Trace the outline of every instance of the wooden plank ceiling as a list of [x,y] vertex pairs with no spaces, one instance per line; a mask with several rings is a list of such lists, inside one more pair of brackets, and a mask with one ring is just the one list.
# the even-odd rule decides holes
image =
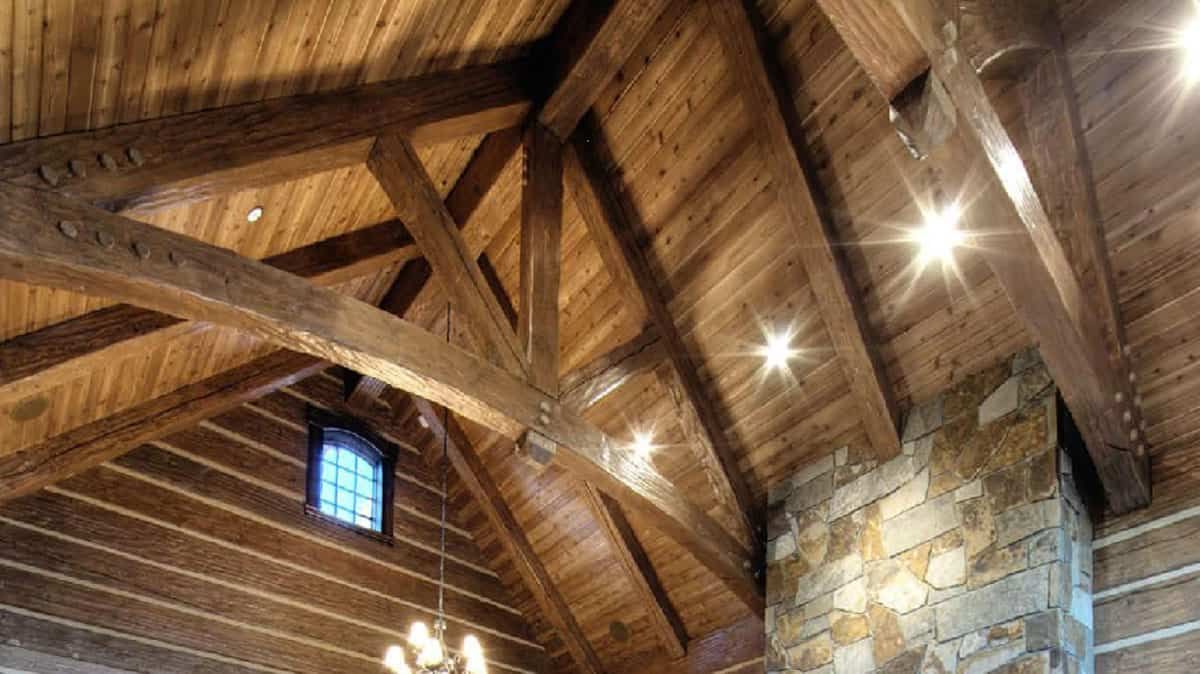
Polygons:
[[[564,191],[558,307],[559,373],[565,375],[632,343],[631,356],[651,352],[585,411],[586,419],[622,442],[649,433],[656,469],[732,533],[769,489],[819,453],[847,444],[856,452],[888,451],[887,424],[863,411],[909,406],[1032,342],[984,255],[961,249],[955,275],[913,271],[914,244],[896,241],[921,222],[918,163],[894,131],[880,82],[902,86],[917,73],[860,60],[817,0],[760,0],[749,5],[784,93],[778,104],[797,124],[791,131],[841,260],[820,272],[793,229],[797,182],[796,174],[762,152],[757,110],[748,110],[744,77],[713,24],[707,3],[669,0],[645,24],[645,38],[626,47],[615,75],[595,91],[584,129],[603,150],[592,169],[624,204],[625,223],[643,261],[621,270],[571,187]],[[528,56],[546,38],[595,17],[566,0],[178,2],[170,0],[18,0],[0,3],[0,144],[299,94],[320,92]],[[1132,361],[1142,396],[1155,482],[1189,485],[1200,447],[1195,304],[1200,295],[1194,154],[1200,135],[1180,120],[1195,118],[1196,95],[1170,95],[1175,63],[1169,49],[1116,59],[1096,56],[1145,44],[1153,25],[1170,25],[1185,3],[1064,0],[1058,6]],[[463,435],[526,540],[526,554],[541,564],[603,671],[634,671],[749,616],[750,610],[692,555],[634,511],[613,525],[605,499],[559,464],[539,469],[514,457],[512,439],[463,420]],[[18,452],[269,354],[274,347],[236,330],[206,325],[77,372],[33,396],[0,397],[0,457]],[[366,165],[352,166],[173,207],[133,210],[125,215],[258,259],[268,258],[395,218],[393,203]],[[517,133],[416,145],[419,161],[453,217],[465,218],[462,202],[476,200],[461,238],[504,308],[520,310],[522,168]],[[480,505],[460,483],[454,493],[474,535],[560,672],[588,657],[562,639],[562,619],[547,615]],[[335,286],[338,291],[384,306],[438,335],[446,334],[446,296],[421,267],[392,264]],[[0,356],[17,338],[115,304],[112,300],[0,279]],[[406,395],[382,393],[412,443],[435,449],[438,442]],[[492,326],[472,325],[470,306],[456,306],[450,341],[483,354]],[[764,371],[758,350],[768,335],[785,332],[796,352],[786,373]],[[825,282],[838,269],[859,306],[832,315]],[[541,111],[551,132],[568,135],[583,111],[564,110],[558,98]],[[872,349],[879,387],[872,393],[849,358]],[[643,586],[619,541],[631,544],[657,577]],[[1177,122],[1168,132],[1144,123],[1161,115]],[[263,219],[248,223],[247,213],[262,206]]]

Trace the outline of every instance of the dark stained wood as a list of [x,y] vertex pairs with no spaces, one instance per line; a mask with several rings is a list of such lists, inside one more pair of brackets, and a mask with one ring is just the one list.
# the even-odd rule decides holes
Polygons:
[[[761,594],[751,575],[750,552],[644,461],[568,410],[513,376],[415,326],[368,305],[221,249],[49,193],[10,186],[0,188],[0,261],[0,269],[16,280],[84,289],[189,318],[211,320],[250,331],[286,347],[300,349],[447,406],[466,417],[514,438],[531,426],[559,444],[558,462],[599,487],[628,507],[645,512],[660,530],[680,542],[757,613],[762,607]],[[102,228],[117,242],[112,249],[90,244]],[[72,222],[77,238],[64,236],[60,222]]]
[[369,167],[391,199],[398,216],[404,222],[446,293],[458,306],[489,346],[488,357],[512,373],[525,372],[527,367],[512,329],[483,276],[456,223],[448,212],[412,146],[400,136],[388,135],[378,139],[368,162]]
[[[103,309],[0,343],[0,404],[29,398],[72,379],[82,370],[91,369],[170,342],[183,335],[211,329],[212,325],[201,322],[187,322],[164,314],[127,305],[118,305]],[[392,221],[332,238],[267,259],[263,263],[307,279],[320,286],[331,286],[373,273],[416,256],[418,252],[399,221]]]
[[935,75],[928,72],[914,80],[891,101],[890,116],[897,131],[912,155],[920,159],[927,158],[932,149],[944,142],[955,129],[957,121],[957,112],[945,88]]
[[[537,113],[537,121],[563,140],[567,139],[606,85],[626,62],[670,0],[616,0],[610,3],[574,3],[572,9],[578,15],[567,15],[551,40],[550,49],[559,71],[555,88]],[[608,10],[602,18],[594,16],[601,6]]]
[[663,343],[654,329],[647,329],[635,337],[565,375],[560,384],[561,395],[560,400],[563,405],[582,412],[595,405],[619,388],[639,375],[656,367],[668,359]]
[[1118,514],[1149,504],[1150,496],[1148,457],[1138,424],[1140,410],[1136,409],[1133,381],[1125,364],[1111,357],[1105,335],[1111,334],[1081,287],[1015,144],[970,62],[960,57],[957,43],[947,43],[942,35],[946,18],[930,0],[893,3],[930,58],[934,73],[945,85],[962,118],[961,129],[969,145],[950,151],[957,156],[955,166],[969,166],[974,155],[985,158],[1008,203],[989,199],[992,214],[1015,211],[1024,229],[1021,234],[1003,237],[1002,243],[982,246],[984,254],[1031,333],[1039,343],[1043,355],[1083,435],[1104,485],[1109,507]]
[[346,404],[352,410],[370,406],[382,393],[386,388],[386,384],[376,379],[347,371],[345,375],[344,385],[347,391]]
[[418,411],[435,437],[445,442],[447,455],[458,476],[486,516],[527,587],[539,605],[543,614],[555,627],[581,671],[598,674],[605,671],[566,603],[507,505],[499,489],[491,479],[469,440],[455,422],[449,420],[444,424],[434,408],[428,401],[414,396],[414,401]]
[[[134,209],[145,210],[213,197],[228,192],[287,180],[365,162],[377,134],[403,132],[413,142],[435,142],[517,126],[531,105],[521,82],[522,64],[508,63],[370,85],[338,92],[279,99],[22,142],[0,147],[0,180],[48,189],[37,170],[46,165],[62,177],[53,191],[115,210]],[[72,177],[66,165],[73,159],[83,160],[88,168],[85,178]],[[117,160],[116,170],[105,170],[96,159],[106,154]],[[142,158],[140,166],[129,157],[131,148]]]
[[886,457],[899,453],[898,408],[868,324],[862,303],[840,251],[816,181],[808,175],[807,163],[798,150],[797,139],[802,137],[794,122],[790,96],[781,96],[782,84],[772,73],[773,59],[767,56],[743,0],[709,0],[708,6],[739,85],[745,108],[753,116],[755,135],[776,181],[775,190],[799,244],[810,285],[853,394],[861,412],[861,420],[867,435],[879,456]]
[[0,501],[12,499],[31,492],[114,458],[140,445],[178,431],[317,372],[326,366],[320,360],[288,352],[279,352],[242,367],[176,391],[118,414],[58,436],[46,442],[18,453],[0,458]]
[[590,484],[583,484],[582,489],[583,495],[605,534],[607,541],[625,569],[626,575],[640,597],[660,642],[669,657],[677,659],[686,656],[688,636],[681,620],[671,604],[670,599],[661,584],[656,572],[619,505]]
[[518,304],[518,339],[524,359],[529,365],[529,383],[549,395],[557,397],[559,378],[559,293],[562,255],[561,250],[563,210],[563,144],[547,128],[535,123],[525,131],[523,186],[521,199],[520,266],[520,298]]
[[650,324],[659,336],[671,367],[668,388],[675,391],[675,402],[681,413],[719,500],[730,508],[738,517],[733,533],[748,546],[758,547],[758,509],[737,463],[736,454],[721,426],[716,408],[708,397],[694,365],[636,237],[638,215],[604,168],[612,163],[611,155],[595,119],[585,119],[567,154],[566,177],[574,201],[606,265],[617,279],[630,283],[621,291],[643,309]]

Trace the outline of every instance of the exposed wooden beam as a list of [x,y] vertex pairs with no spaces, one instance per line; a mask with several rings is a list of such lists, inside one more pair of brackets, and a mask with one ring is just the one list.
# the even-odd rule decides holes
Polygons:
[[608,3],[574,2],[549,42],[550,62],[556,65],[555,87],[537,112],[536,120],[561,139],[566,140],[601,92],[626,62],[658,17],[673,0],[617,0]]
[[637,376],[655,368],[666,360],[667,356],[663,342],[653,328],[649,328],[637,336],[565,375],[560,383],[560,400],[563,405],[582,412],[597,404],[610,394]]
[[561,270],[561,248],[563,209],[563,145],[548,129],[535,122],[525,132],[523,186],[521,208],[522,217],[520,235],[520,300],[518,304],[518,340],[529,368],[529,382],[549,395],[557,397],[559,380],[559,285]]
[[[466,417],[513,438],[532,427],[559,445],[557,463],[603,489],[626,507],[646,513],[657,528],[680,543],[756,613],[763,609],[761,590],[753,578],[750,552],[638,455],[519,378],[415,326],[376,308],[215,246],[110,213],[51,193],[0,183],[0,275],[10,279],[106,296],[195,320],[208,320],[248,331],[288,348],[326,359],[448,407]],[[111,248],[97,243],[111,239]]]
[[689,644],[687,656],[681,659],[664,659],[648,662],[641,662],[621,671],[625,674],[639,674],[643,672],[653,672],[657,674],[755,674],[764,670],[764,655],[766,651],[766,637],[761,619],[757,616],[751,616],[699,638],[692,640]]
[[368,166],[390,198],[399,218],[404,222],[445,291],[488,345],[487,357],[511,372],[526,372],[527,366],[511,326],[489,287],[457,224],[449,213],[413,147],[402,137],[387,134],[378,139],[368,161]]
[[[519,125],[531,106],[524,85],[525,63],[505,63],[370,85],[342,91],[277,99],[123,125],[95,131],[77,132],[0,146],[0,180],[47,189],[113,210],[161,208],[297,178],[365,162],[377,134],[402,132],[414,143],[432,143]],[[77,177],[67,166],[71,160],[82,160],[86,175]],[[42,177],[43,166],[55,177],[51,182]]]
[[203,420],[220,414],[319,372],[327,365],[315,357],[280,351],[239,367],[182,388],[110,416],[74,429],[17,453],[0,457],[0,502],[19,497],[108,461],[151,441],[188,428]]
[[885,457],[899,453],[898,407],[869,326],[863,304],[846,263],[837,248],[837,241],[818,182],[810,177],[810,170],[802,152],[803,134],[795,120],[794,103],[765,50],[753,20],[742,0],[708,0],[716,32],[720,35],[754,129],[774,179],[777,194],[797,240],[810,285],[860,413],[865,432],[878,454]]
[[631,525],[617,503],[590,484],[583,483],[582,489],[583,494],[632,586],[639,597],[661,645],[671,658],[677,659],[686,656],[688,639],[686,630],[659,579],[652,564],[637,538]]
[[[1018,146],[989,95],[977,68],[1012,76],[1032,55],[1061,59],[1061,54],[1045,54],[1056,47],[1046,31],[1047,17],[1034,3],[1004,4],[1010,11],[986,17],[1000,8],[974,2],[957,17],[947,16],[933,0],[892,0],[887,11],[895,21],[866,27],[857,34],[842,34],[886,97],[894,95],[873,65],[880,57],[861,56],[873,50],[872,35],[891,34],[891,40],[907,40],[918,47],[916,69],[926,65],[944,86],[959,115],[959,131],[930,160],[952,191],[967,186],[973,212],[987,214],[988,219],[1015,218],[1018,224],[979,247],[1040,350],[1083,435],[1104,485],[1110,508],[1119,513],[1147,504],[1150,496],[1147,455],[1139,426],[1141,414],[1128,365],[1110,342],[1120,339],[1121,326],[1105,280],[1085,291],[1041,198],[1066,199],[1075,219],[1074,234],[1087,241],[1096,271],[1107,274],[1106,253],[1088,204],[1086,166],[1076,129],[1070,129],[1069,95],[1061,78],[1055,85],[1060,99],[1029,101],[1028,106],[1059,106],[1055,120],[1032,119],[1030,143],[1037,137],[1055,157],[1042,162],[1059,177],[1044,179],[1040,196]],[[979,165],[986,167],[984,185],[962,186],[961,179]],[[1062,77],[1061,65],[1050,63],[1040,76]],[[828,12],[843,3],[821,0]],[[897,50],[912,59],[912,47]],[[1038,149],[1026,149],[1038,163]],[[1099,295],[1102,307],[1093,305],[1094,296]]]
[[581,671],[601,674],[604,669],[566,602],[528,540],[519,522],[505,503],[503,496],[465,434],[452,418],[444,425],[441,417],[427,400],[414,396],[413,400],[419,414],[439,442],[445,439],[448,458],[462,482],[490,523],[499,541],[513,562],[514,566],[546,618],[554,627]]
[[[183,335],[212,328],[207,322],[189,322],[157,312],[127,305],[119,305],[91,312],[0,343],[0,406],[29,398],[77,377],[80,372],[98,368],[167,343]],[[319,286],[332,286],[377,272],[391,265],[404,263],[419,254],[403,226],[395,220],[332,238],[266,259],[266,264],[307,279]]]
[[566,177],[575,203],[606,265],[632,302],[645,310],[649,324],[659,336],[670,366],[665,382],[681,414],[690,439],[697,448],[717,496],[737,517],[734,533],[747,545],[758,547],[759,510],[737,462],[737,455],[721,424],[719,415],[697,373],[697,368],[674,322],[653,272],[642,251],[636,235],[639,218],[633,206],[604,168],[613,162],[596,120],[588,117],[581,125],[568,151]]

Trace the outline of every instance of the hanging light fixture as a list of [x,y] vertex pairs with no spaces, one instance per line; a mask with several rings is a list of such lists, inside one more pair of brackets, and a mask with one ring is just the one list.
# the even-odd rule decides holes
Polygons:
[[[446,647],[445,638],[444,592],[446,548],[448,476],[448,410],[443,407],[442,438],[443,442],[442,465],[441,539],[440,544],[440,575],[438,589],[438,609],[432,632],[424,622],[416,621],[411,624],[407,640],[407,649],[415,662],[411,668],[407,662],[405,647],[394,645],[387,650],[383,663],[387,669],[395,674],[488,674],[481,643],[474,635],[467,635],[464,639],[461,650],[456,654],[451,654]],[[451,307],[447,304],[447,344],[451,339]]]

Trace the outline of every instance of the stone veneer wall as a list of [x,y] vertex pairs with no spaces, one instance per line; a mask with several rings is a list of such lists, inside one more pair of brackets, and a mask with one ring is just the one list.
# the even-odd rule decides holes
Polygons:
[[1092,672],[1091,526],[1072,479],[1069,460],[1058,444],[1055,388],[1035,352],[1029,351],[975,376],[914,410],[906,422],[902,455],[879,464],[866,452],[844,446],[805,468],[770,494],[766,628],[768,632],[768,672],[925,674],[1015,674]]

